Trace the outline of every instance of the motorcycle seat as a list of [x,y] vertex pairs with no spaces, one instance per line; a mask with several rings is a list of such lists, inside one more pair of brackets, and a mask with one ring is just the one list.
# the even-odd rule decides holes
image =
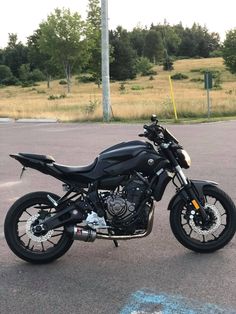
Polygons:
[[28,154],[30,153],[19,153],[20,156],[27,158],[32,159],[43,162],[48,164],[56,162],[55,161],[55,160],[52,156],[46,155]]
[[55,162],[54,167],[60,171],[64,174],[67,175],[76,174],[80,174],[82,173],[91,171],[95,166],[97,162],[97,158],[96,158],[93,163],[90,164],[85,166],[70,166],[58,164],[56,164]]

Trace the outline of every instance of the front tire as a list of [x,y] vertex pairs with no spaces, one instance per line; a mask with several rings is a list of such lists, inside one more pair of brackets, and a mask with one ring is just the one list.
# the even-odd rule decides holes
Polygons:
[[205,202],[205,209],[210,219],[208,226],[203,226],[199,215],[197,214],[192,218],[187,205],[182,199],[171,209],[170,216],[170,223],[172,231],[178,241],[187,248],[196,252],[205,253],[211,253],[224,247],[234,236],[236,229],[236,209],[234,203],[228,195],[217,187],[213,186],[204,186],[203,191]]
[[56,212],[47,196],[50,195],[54,200],[58,200],[60,196],[47,192],[35,192],[26,195],[17,200],[11,207],[8,212],[5,219],[4,228],[5,238],[10,249],[20,258],[28,262],[40,264],[52,262],[54,260],[60,257],[66,253],[72,245],[73,241],[64,230],[64,227],[56,228],[55,230],[51,230],[46,233],[39,235],[33,233],[31,227],[36,220],[42,220],[46,217],[53,215]]

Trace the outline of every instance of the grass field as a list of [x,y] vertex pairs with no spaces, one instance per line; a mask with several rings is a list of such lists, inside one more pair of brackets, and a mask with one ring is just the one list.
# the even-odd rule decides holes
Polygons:
[[[236,115],[236,76],[231,75],[224,67],[222,58],[213,58],[211,59],[181,60],[174,62],[174,69],[171,73],[163,71],[161,67],[156,67],[157,75],[153,76],[153,81],[148,77],[139,77],[134,80],[124,82],[124,90],[120,90],[121,82],[117,82],[111,83],[111,104],[113,114],[116,120],[126,120],[145,119],[153,113],[164,119],[174,118],[173,107],[170,95],[170,89],[168,76],[180,72],[188,76],[188,79],[177,81],[173,81],[174,92],[178,116],[181,118],[207,117],[207,99],[203,81],[203,72],[205,68],[212,71],[219,71],[220,75],[220,86],[210,92],[212,116],[227,116]],[[75,79],[73,79],[71,94],[66,94],[66,85],[59,85],[59,81],[53,81],[49,90],[44,81],[37,86],[25,88],[19,87],[0,87],[0,117],[23,118],[56,118],[62,121],[69,121],[102,120],[102,90],[97,87],[94,83],[80,83]]]

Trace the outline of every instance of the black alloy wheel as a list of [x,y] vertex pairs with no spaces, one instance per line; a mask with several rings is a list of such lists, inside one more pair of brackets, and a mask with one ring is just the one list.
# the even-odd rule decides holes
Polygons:
[[203,223],[199,212],[192,216],[191,212],[187,208],[186,204],[181,200],[175,207],[171,209],[170,216],[170,223],[172,231],[178,241],[187,248],[196,252],[205,253],[213,252],[224,247],[231,240],[235,233],[236,229],[236,209],[234,203],[228,195],[217,187],[207,186],[203,190],[205,201],[205,210],[208,215],[209,219],[208,223]]
[[11,250],[20,258],[28,262],[41,264],[50,262],[64,255],[70,248],[73,242],[72,238],[65,232],[64,227],[56,228],[47,232],[38,226],[48,217],[54,215],[56,211],[53,207],[47,196],[50,195],[54,200],[58,200],[60,196],[47,192],[35,192],[26,195],[17,200],[11,207],[8,212],[5,219],[4,230],[6,240]]

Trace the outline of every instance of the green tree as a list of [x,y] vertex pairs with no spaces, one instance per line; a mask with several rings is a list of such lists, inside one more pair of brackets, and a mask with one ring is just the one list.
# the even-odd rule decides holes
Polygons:
[[144,55],[145,38],[148,31],[146,29],[142,29],[142,28],[137,26],[137,27],[134,28],[130,34],[130,42],[132,46],[132,47],[136,52],[138,57],[143,57]]
[[163,70],[166,71],[172,71],[174,69],[173,65],[173,61],[169,55],[168,54],[166,49],[165,51],[165,55],[163,61]]
[[88,71],[93,75],[94,79],[98,86],[99,87],[100,87],[101,81],[101,15],[100,0],[89,0],[88,4],[87,19],[87,26],[86,35],[89,49],[90,53],[89,55],[90,57],[88,63]]
[[123,27],[118,26],[116,30],[110,32],[110,42],[113,48],[113,59],[110,65],[110,74],[112,79],[117,80],[121,80],[123,81],[129,79],[134,79],[137,73],[136,64],[137,55],[135,51],[132,47],[129,39],[129,35],[127,31],[122,28]]
[[145,57],[141,57],[137,59],[136,70],[137,68],[137,73],[140,73],[142,76],[149,75],[151,70],[152,70],[153,65],[149,60],[149,59]]
[[223,50],[223,55],[224,63],[229,71],[234,74],[236,73],[236,29],[234,29],[227,32],[225,42],[224,40],[222,52]]
[[41,34],[41,30],[37,29],[34,33],[34,34],[29,37],[28,38],[28,57],[31,69],[34,71],[34,70],[39,69],[43,73],[46,78],[47,82],[47,87],[50,88],[50,84],[52,77],[59,76],[60,76],[64,73],[60,69],[60,67],[56,61],[52,59],[52,56],[40,50],[40,44],[39,42]]
[[205,58],[209,57],[211,52],[218,49],[220,46],[220,41],[219,34],[217,33],[209,33],[206,27],[203,27],[198,24],[194,23],[192,27],[181,30],[181,43],[179,47],[178,55],[192,57],[200,56]]
[[3,64],[4,62],[4,52],[1,48],[0,50],[0,64]]
[[161,34],[162,39],[164,48],[168,53],[170,55],[174,55],[177,53],[179,46],[181,42],[181,39],[179,35],[176,31],[174,27],[165,22],[163,25],[159,24],[156,26],[152,26],[151,29],[153,29],[157,31]]
[[28,48],[25,46],[20,42],[18,42],[16,34],[9,34],[9,39],[7,47],[5,48],[3,52],[4,54],[3,58],[4,60],[4,64],[10,68],[14,76],[19,77],[19,69],[22,64],[24,64],[28,63]]
[[77,71],[84,65],[87,60],[88,55],[87,50],[85,38],[85,23],[81,17],[78,13],[71,13],[69,9],[55,9],[54,13],[50,14],[45,22],[41,23],[40,26],[41,36],[40,34],[39,44],[41,52],[48,54],[52,59],[54,61],[61,64],[64,70],[66,77],[68,88],[68,92],[70,92],[71,81],[71,77],[75,67]]
[[25,83],[29,81],[30,79],[30,65],[28,64],[22,64],[19,69],[19,77],[21,81],[21,82]]
[[162,38],[160,32],[153,29],[152,29],[150,30],[149,30],[145,38],[145,43],[144,54],[152,63],[156,64],[163,59],[164,50]]

